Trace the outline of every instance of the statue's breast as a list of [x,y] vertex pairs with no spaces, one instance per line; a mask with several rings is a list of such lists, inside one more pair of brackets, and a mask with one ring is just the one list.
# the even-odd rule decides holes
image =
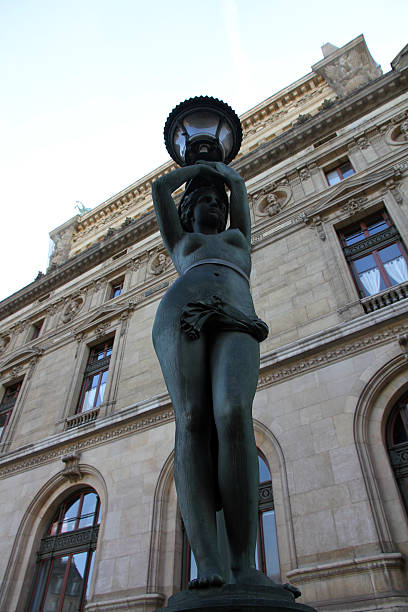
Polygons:
[[187,267],[196,262],[205,259],[214,258],[223,259],[237,264],[249,274],[250,266],[250,255],[248,242],[238,228],[215,234],[186,233],[175,249],[173,255],[173,260],[179,273],[182,273]]

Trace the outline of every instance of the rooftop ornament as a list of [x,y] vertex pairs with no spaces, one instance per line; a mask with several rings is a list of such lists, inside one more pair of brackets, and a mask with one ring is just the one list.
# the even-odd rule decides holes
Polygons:
[[230,106],[219,99],[207,96],[198,96],[184,101],[175,107],[168,116],[164,129],[164,137],[167,150],[173,160],[180,166],[193,165],[197,160],[212,161],[221,161],[228,165],[239,152],[242,140],[242,130],[239,118],[235,112]]

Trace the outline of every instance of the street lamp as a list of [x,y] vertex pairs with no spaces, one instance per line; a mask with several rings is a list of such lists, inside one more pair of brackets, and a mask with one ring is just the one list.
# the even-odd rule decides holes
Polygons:
[[231,162],[239,151],[242,139],[242,130],[239,118],[229,105],[215,98],[207,96],[197,96],[181,103],[172,110],[167,119],[164,129],[164,137],[167,150],[174,161],[181,166],[193,165],[197,160],[216,161],[221,161],[227,164]]

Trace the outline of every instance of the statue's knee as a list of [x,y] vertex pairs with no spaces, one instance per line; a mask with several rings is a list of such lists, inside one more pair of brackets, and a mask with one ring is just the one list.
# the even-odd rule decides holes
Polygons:
[[251,420],[248,416],[248,407],[238,400],[234,401],[224,401],[220,406],[218,410],[215,410],[215,416],[217,427],[222,430],[230,431],[232,429],[244,429],[250,425]]
[[205,425],[202,412],[202,409],[200,405],[190,403],[182,408],[181,414],[177,416],[176,421],[176,425],[181,433],[194,434],[202,432]]

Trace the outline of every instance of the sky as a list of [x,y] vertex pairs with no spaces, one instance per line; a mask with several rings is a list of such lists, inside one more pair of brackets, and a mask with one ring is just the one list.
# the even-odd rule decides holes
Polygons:
[[1,225],[0,256],[1,266],[0,301],[33,281],[39,270],[46,272],[50,242],[49,232],[75,215],[77,201],[92,209],[170,159],[163,144],[163,127],[167,116],[175,105],[187,98],[198,95],[212,95],[225,101],[241,114],[311,71],[311,65],[322,59],[321,46],[328,41],[339,47],[363,33],[370,52],[386,74],[392,60],[408,41],[408,2],[404,0],[344,0],[340,3],[317,0],[71,0],[0,0],[0,145]]

